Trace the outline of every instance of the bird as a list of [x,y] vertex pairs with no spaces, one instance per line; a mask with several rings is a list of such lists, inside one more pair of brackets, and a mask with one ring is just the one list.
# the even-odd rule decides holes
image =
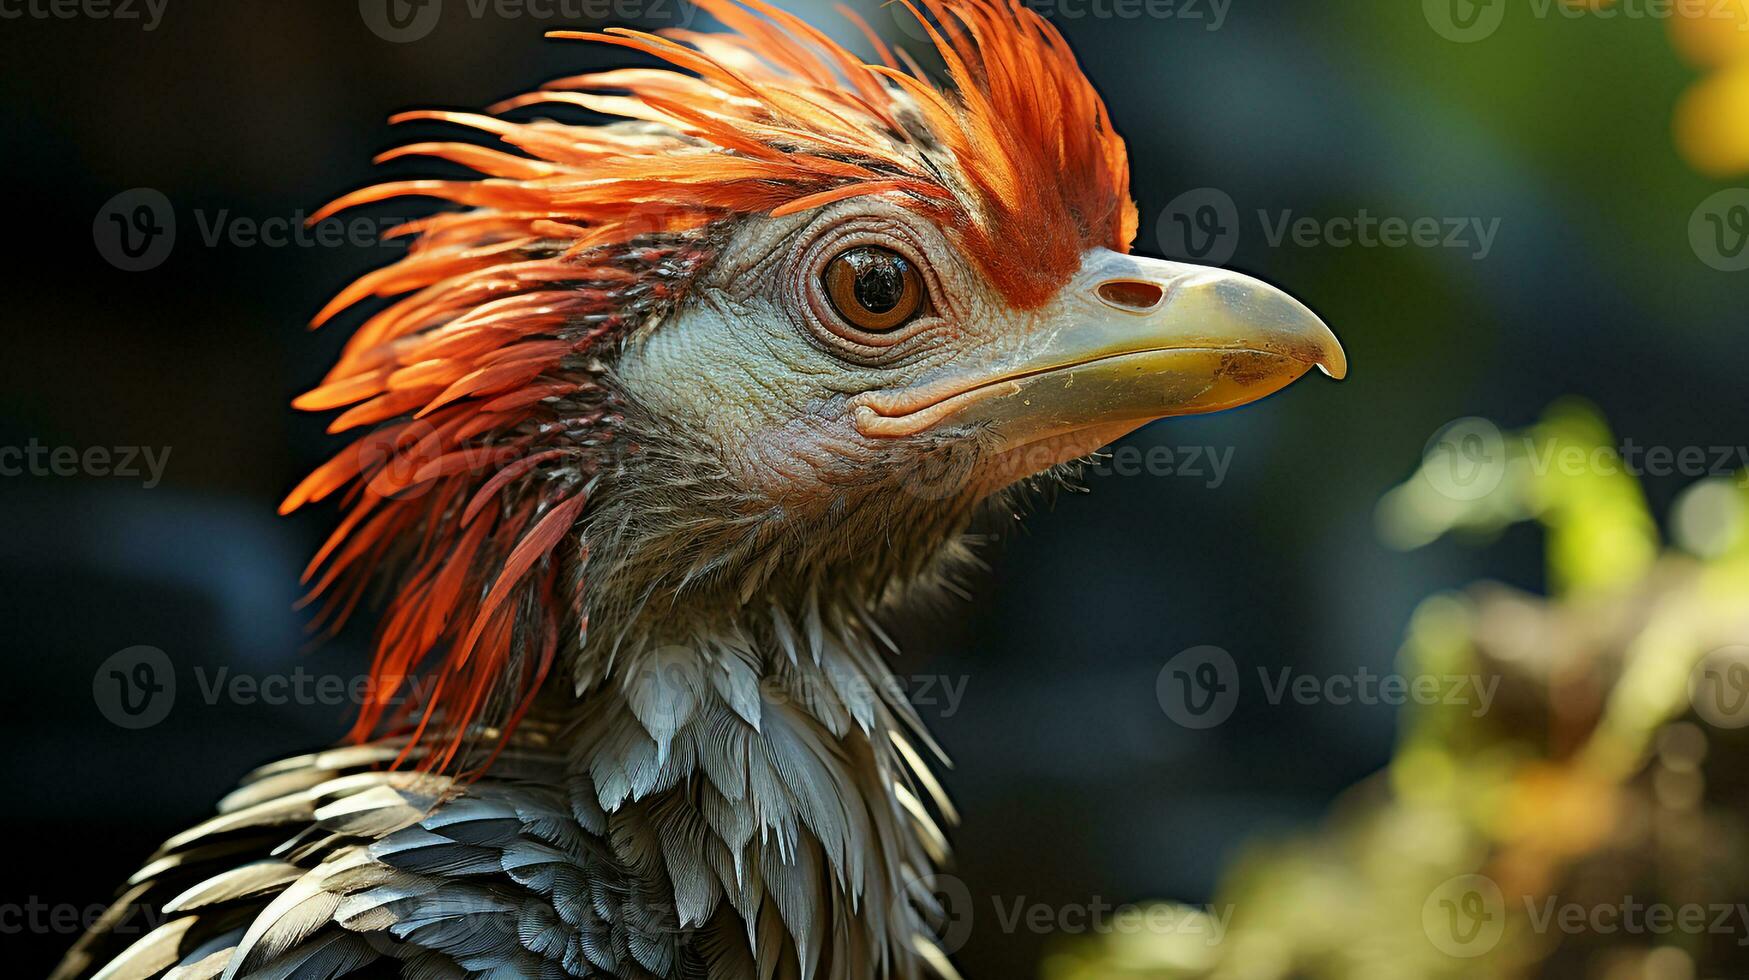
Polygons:
[[[626,48],[646,63],[563,78],[480,112],[412,111],[398,117],[464,133],[383,153],[465,167],[466,177],[386,181],[343,196],[314,217],[408,196],[440,201],[440,211],[399,227],[406,253],[341,290],[314,320],[358,319],[330,372],[293,406],[326,413],[350,441],[288,494],[282,512],[335,500],[339,523],[305,570],[318,631],[336,630],[370,593],[378,596],[370,678],[350,737],[333,747],[262,766],[219,802],[216,816],[167,840],[57,968],[56,978],[576,977],[866,980],[957,975],[938,937],[944,910],[930,883],[957,815],[934,769],[946,760],[892,680],[889,617],[954,585],[976,561],[980,520],[1011,520],[1022,499],[1071,477],[1076,462],[1151,420],[1233,408],[1273,393],[1315,368],[1341,379],[1347,356],[1324,321],[1283,290],[1237,272],[1132,255],[1138,225],[1125,143],[1059,31],[1017,0],[897,0],[924,38],[921,62],[844,9],[871,60],[766,0],[695,0],[722,30],[555,31],[552,36]],[[610,121],[556,121],[580,108]]]

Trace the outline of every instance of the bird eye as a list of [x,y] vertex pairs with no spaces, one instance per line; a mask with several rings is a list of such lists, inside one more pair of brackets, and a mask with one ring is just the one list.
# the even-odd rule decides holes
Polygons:
[[823,275],[823,284],[831,304],[839,315],[852,326],[869,332],[885,332],[904,324],[918,313],[924,305],[924,287],[919,273],[910,262],[896,252],[876,246],[859,246],[843,252],[830,262]]

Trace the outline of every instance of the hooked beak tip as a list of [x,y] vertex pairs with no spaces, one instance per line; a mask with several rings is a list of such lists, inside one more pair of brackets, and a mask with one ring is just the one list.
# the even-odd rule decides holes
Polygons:
[[1325,327],[1320,350],[1318,357],[1314,360],[1314,364],[1323,375],[1337,381],[1344,380],[1348,373],[1348,364],[1345,351],[1332,332]]
[[949,422],[987,425],[1006,446],[1028,446],[1080,432],[1113,437],[1154,419],[1224,410],[1255,401],[1299,379],[1314,366],[1330,379],[1345,379],[1349,367],[1344,349],[1325,322],[1293,296],[1264,282],[1230,271],[1100,251],[1089,252],[1081,272],[1064,290],[1060,308],[1028,342],[990,361],[906,389],[865,393],[855,398],[856,426],[865,436],[905,436]]

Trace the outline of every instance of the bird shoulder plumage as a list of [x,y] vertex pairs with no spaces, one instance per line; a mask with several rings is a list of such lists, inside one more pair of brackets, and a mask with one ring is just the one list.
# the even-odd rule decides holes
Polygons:
[[[331,431],[363,433],[289,493],[283,512],[337,496],[344,516],[304,573],[323,629],[338,629],[374,581],[387,582],[368,693],[348,746],[263,767],[225,800],[215,818],[168,841],[55,973],[59,980],[325,979],[345,975],[859,980],[952,972],[932,936],[929,870],[946,852],[932,813],[953,814],[924,761],[933,746],[885,667],[869,607],[814,594],[783,604],[740,594],[748,622],[690,636],[687,659],[642,649],[636,672],[617,659],[625,636],[598,642],[588,629],[599,578],[628,570],[591,564],[591,544],[574,533],[622,452],[624,403],[606,378],[613,350],[641,331],[658,330],[741,223],[876,196],[940,227],[1017,309],[1044,303],[1092,246],[1124,251],[1137,228],[1123,144],[1055,28],[1014,0],[902,0],[928,33],[944,83],[861,26],[877,57],[869,64],[800,19],[758,0],[697,0],[728,32],[558,32],[651,55],[669,67],[619,69],[561,79],[485,114],[416,111],[398,118],[451,123],[497,139],[504,149],[463,142],[417,142],[384,155],[445,159],[477,172],[477,180],[399,180],[350,193],[321,213],[412,195],[462,207],[405,224],[406,256],[345,288],[315,319],[320,325],[369,300],[379,301],[300,409],[339,412]],[[499,114],[543,104],[576,106],[622,119],[600,127],[508,119]],[[606,650],[572,664],[577,704],[559,720],[541,704],[563,659],[599,645]]]

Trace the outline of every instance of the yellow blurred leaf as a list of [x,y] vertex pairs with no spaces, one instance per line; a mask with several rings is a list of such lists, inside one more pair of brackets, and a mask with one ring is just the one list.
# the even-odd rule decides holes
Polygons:
[[1675,16],[1670,18],[1669,27],[1673,44],[1688,61],[1703,67],[1716,67],[1735,61],[1749,59],[1749,6],[1739,3],[1719,3],[1714,0],[1682,0],[1676,4]]
[[1694,168],[1709,175],[1727,177],[1749,173],[1749,60],[1740,60],[1694,83],[1677,103],[1674,124],[1674,135],[1679,150]]

